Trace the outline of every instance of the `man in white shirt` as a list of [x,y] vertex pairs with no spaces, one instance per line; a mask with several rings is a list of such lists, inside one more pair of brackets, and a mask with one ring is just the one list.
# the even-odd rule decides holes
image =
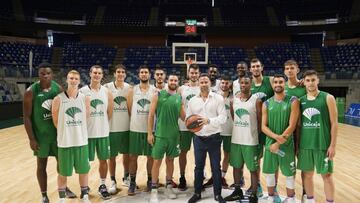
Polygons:
[[220,158],[221,139],[220,135],[221,129],[221,125],[225,123],[227,118],[223,96],[210,91],[210,84],[211,86],[210,77],[206,74],[202,74],[199,79],[200,93],[192,98],[189,102],[186,114],[187,118],[194,114],[201,116],[200,125],[203,125],[202,129],[195,133],[194,142],[195,166],[195,194],[189,199],[188,203],[195,203],[201,199],[202,184],[204,175],[203,171],[205,165],[206,155],[207,151],[209,154],[213,177],[214,187],[214,199],[219,202],[225,202],[221,195],[221,181]]

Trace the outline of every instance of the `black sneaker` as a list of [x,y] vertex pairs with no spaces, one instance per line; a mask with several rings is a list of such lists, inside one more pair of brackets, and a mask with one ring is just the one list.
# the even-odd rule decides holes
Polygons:
[[77,197],[76,194],[75,194],[67,187],[66,186],[65,193],[66,197],[69,198],[76,198]]
[[225,201],[236,201],[242,199],[244,199],[243,191],[240,189],[235,189],[235,191],[230,195],[224,198]]
[[147,185],[144,191],[145,192],[150,192],[152,188],[152,184],[151,180],[148,180],[147,183]]
[[221,195],[217,195],[213,198],[216,199],[214,200],[220,203],[226,203],[226,202],[222,197]]
[[203,186],[204,188],[208,188],[213,186],[213,178],[211,177]]
[[130,182],[129,188],[128,191],[128,195],[131,196],[135,195],[136,185],[136,183],[134,182]]
[[49,201],[48,196],[42,196],[41,203],[49,203]]
[[258,198],[256,193],[252,193],[249,198],[249,203],[258,203]]
[[187,190],[187,185],[185,177],[180,177],[179,182],[178,188],[180,191],[184,191]]
[[195,203],[200,200],[201,200],[201,196],[202,195],[198,194],[195,193],[188,201],[188,203]]
[[101,198],[105,200],[110,199],[111,197],[111,196],[107,189],[105,184],[101,184],[99,187],[98,192]]

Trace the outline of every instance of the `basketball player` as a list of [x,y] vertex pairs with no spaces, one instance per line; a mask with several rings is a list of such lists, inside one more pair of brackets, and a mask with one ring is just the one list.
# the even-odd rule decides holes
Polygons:
[[[225,178],[226,174],[229,164],[229,156],[231,144],[231,138],[233,125],[233,121],[231,117],[230,110],[230,102],[232,101],[233,97],[230,91],[231,79],[227,76],[223,76],[220,81],[220,90],[218,94],[222,95],[224,99],[226,112],[227,114],[227,119],[225,123],[220,127],[222,127],[222,131],[220,133],[222,139],[223,149],[224,159],[223,157],[221,172],[222,182],[222,187],[225,189],[229,188]],[[213,181],[212,176],[203,187],[210,187],[213,185]]]
[[131,88],[128,93],[127,100],[128,110],[130,114],[130,125],[129,146],[130,162],[129,166],[130,178],[130,185],[128,191],[129,196],[135,195],[136,183],[137,164],[137,160],[139,155],[143,155],[147,156],[147,169],[148,175],[147,186],[146,190],[149,191],[151,190],[151,170],[153,162],[151,155],[151,145],[147,143],[148,119],[149,112],[150,106],[150,102],[152,97],[156,91],[155,87],[149,84],[150,74],[150,69],[145,65],[141,65],[138,70],[138,74],[140,82],[140,84],[134,86],[132,90]]
[[155,66],[154,74],[155,84],[154,83],[155,88],[159,90],[159,91],[163,89],[167,88],[167,85],[165,81],[166,77],[166,73],[164,69],[160,66],[159,65]]
[[[151,202],[156,202],[157,198],[157,192],[159,171],[164,154],[166,154],[166,188],[165,193],[169,199],[175,199],[176,195],[173,190],[172,179],[174,168],[174,158],[178,156],[180,151],[179,146],[179,135],[178,120],[180,116],[183,121],[185,118],[185,113],[182,104],[181,96],[176,92],[178,85],[178,76],[170,74],[168,80],[168,90],[162,90],[153,96],[150,106],[150,109],[148,123],[148,132],[147,139],[149,144],[153,146],[152,151],[152,156],[154,160],[152,171]],[[156,111],[157,124],[154,138],[152,125],[154,122],[154,117]]]
[[72,176],[73,168],[75,168],[75,172],[79,174],[79,181],[81,189],[81,202],[86,203],[90,203],[88,192],[88,173],[90,169],[88,144],[87,121],[90,116],[90,98],[79,92],[78,87],[80,83],[80,73],[72,69],[67,75],[67,90],[55,97],[52,107],[53,122],[57,130],[58,159],[59,163],[58,188],[60,203],[65,203],[65,189],[68,176]]
[[110,126],[110,133],[109,137],[110,143],[110,152],[109,169],[111,180],[111,185],[109,189],[109,194],[115,194],[117,190],[115,174],[116,170],[116,158],[118,154],[123,154],[123,159],[124,173],[123,182],[124,186],[129,186],[130,181],[129,176],[129,123],[130,119],[126,102],[126,98],[131,85],[125,82],[126,74],[126,68],[123,64],[119,64],[115,66],[115,70],[114,75],[115,81],[105,84],[105,85],[111,92],[114,98],[114,105],[112,117],[109,122]]
[[211,83],[211,91],[215,92],[219,92],[220,90],[220,80],[217,79],[218,75],[218,69],[217,65],[214,64],[210,64],[208,67],[208,73],[210,77]]
[[[302,81],[297,78],[297,75],[300,71],[299,67],[296,61],[294,60],[287,60],[284,64],[284,73],[288,79],[286,83],[285,90],[285,94],[289,95],[290,96],[296,96],[299,100],[302,96],[306,95],[306,89],[303,85],[303,81]],[[295,139],[294,137],[295,154],[297,155],[298,153],[299,137],[296,129],[294,133]],[[302,184],[303,188],[303,198],[306,198],[304,186]],[[302,182],[303,184],[303,172],[301,172],[301,176]]]
[[108,168],[107,161],[110,157],[109,128],[109,120],[112,116],[114,106],[112,93],[105,87],[101,85],[101,81],[103,77],[103,69],[100,65],[95,65],[90,68],[90,84],[85,86],[80,89],[80,92],[87,96],[89,96],[91,101],[90,104],[90,117],[88,121],[88,133],[89,141],[88,139],[89,151],[89,160],[94,162],[95,156],[95,150],[99,161],[99,165],[100,185],[98,189],[99,194],[101,198],[106,199],[112,198],[107,189],[106,184],[106,179]]
[[[45,203],[49,202],[47,194],[47,175],[46,170],[48,157],[53,156],[57,157],[57,152],[56,129],[53,124],[51,112],[51,109],[53,98],[63,90],[53,79],[53,74],[50,63],[41,63],[38,68],[39,80],[30,86],[26,91],[24,95],[23,107],[24,111],[24,124],[30,143],[30,147],[33,151],[35,156],[37,156],[37,176],[38,182],[42,195],[42,202]],[[66,188],[66,194],[68,197],[75,198],[75,194]]]
[[241,186],[241,178],[240,173],[245,163],[251,174],[251,190],[252,192],[249,199],[251,203],[257,203],[258,199],[257,194],[257,184],[259,180],[258,174],[257,172],[259,167],[258,158],[258,133],[261,132],[261,125],[262,101],[256,96],[251,94],[250,87],[251,89],[252,75],[247,73],[240,78],[239,77],[240,87],[240,93],[234,97],[233,101],[230,108],[231,114],[234,120],[231,142],[230,163],[234,168],[233,173],[235,184],[235,190],[231,195],[225,198],[226,201],[236,201],[244,198]]
[[[183,191],[187,189],[187,185],[185,176],[185,172],[187,161],[187,154],[190,149],[194,133],[190,132],[186,127],[184,123],[184,122],[179,119],[180,139],[180,153],[179,158],[180,176],[178,188],[179,190]],[[183,106],[184,104],[185,112],[186,110],[189,102],[191,98],[200,93],[200,90],[198,82],[199,78],[199,66],[196,64],[191,64],[189,68],[189,73],[188,71],[189,79],[189,85],[182,85],[179,89],[179,94],[181,95],[182,101]]]
[[238,75],[238,80],[237,78],[234,82],[233,80],[233,95],[236,95],[240,93],[240,86],[239,79],[243,76],[245,75],[246,71],[248,71],[248,67],[246,63],[247,62],[241,61],[237,64],[236,71]]
[[317,173],[322,175],[324,185],[324,190],[326,198],[326,202],[330,203],[334,202],[334,198],[335,188],[332,175],[333,171],[333,160],[335,155],[337,134],[338,129],[337,112],[336,103],[334,98],[331,94],[318,90],[319,79],[316,71],[312,70],[309,70],[304,73],[304,84],[306,88],[307,94],[300,98],[301,106],[301,114],[300,143],[298,159],[298,168],[304,172],[304,184],[307,197],[305,202],[314,203],[314,184],[313,182],[314,168],[316,168]]
[[263,165],[263,173],[265,174],[269,197],[268,198],[268,202],[275,202],[274,189],[276,184],[275,173],[280,168],[283,175],[286,176],[286,183],[287,197],[285,202],[295,202],[295,173],[296,169],[295,162],[294,143],[292,134],[295,129],[299,114],[299,102],[297,98],[286,95],[284,90],[285,88],[285,76],[281,75],[275,75],[273,79],[273,84],[272,84],[275,95],[264,102],[262,109],[262,131],[267,135],[266,140]]
[[[264,67],[260,60],[256,58],[255,58],[251,60],[250,65],[250,71],[252,74],[253,78],[252,80],[251,93],[257,96],[264,102],[268,99],[272,97],[274,94],[271,84],[273,77],[265,76],[263,76],[263,71]],[[260,133],[259,136],[259,151],[258,149],[259,155],[259,168],[258,172],[260,178],[260,161],[263,156],[263,155],[265,140],[266,135],[264,133]],[[258,189],[257,193],[259,197],[263,196],[263,191],[260,182],[258,184]],[[281,202],[281,200],[278,195],[275,196],[276,200],[275,202],[277,203]],[[248,190],[247,193],[250,194],[252,193],[251,190]],[[277,191],[275,193],[277,194]]]
[[220,135],[221,129],[221,125],[226,122],[226,113],[224,100],[222,96],[210,90],[211,83],[210,78],[207,74],[202,74],[199,78],[199,83],[201,92],[193,97],[189,102],[185,117],[196,114],[201,116],[200,125],[204,125],[200,131],[195,133],[194,140],[195,168],[194,175],[195,173],[195,179],[194,184],[195,188],[194,195],[189,199],[188,203],[194,203],[201,200],[201,193],[203,186],[202,186],[204,175],[204,169],[206,157],[206,153],[209,153],[210,160],[213,179],[214,199],[219,202],[223,203],[224,201],[221,195],[221,179],[220,160],[221,154],[220,149],[222,140]]

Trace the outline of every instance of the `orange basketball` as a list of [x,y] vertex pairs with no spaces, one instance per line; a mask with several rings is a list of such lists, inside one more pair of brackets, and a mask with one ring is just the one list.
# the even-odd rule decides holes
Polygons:
[[195,114],[190,116],[187,119],[185,124],[188,130],[195,133],[196,132],[200,131],[202,129],[203,125],[200,125],[200,121],[198,120],[202,117],[200,116]]

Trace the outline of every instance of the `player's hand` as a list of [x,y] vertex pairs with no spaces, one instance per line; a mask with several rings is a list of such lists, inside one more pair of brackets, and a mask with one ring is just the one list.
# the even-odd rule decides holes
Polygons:
[[276,140],[279,144],[284,144],[287,140],[284,136],[278,136],[277,135]]
[[300,79],[302,80],[299,80],[299,84],[298,85],[302,87],[304,86],[304,79]]
[[333,160],[333,159],[335,155],[335,146],[332,146],[330,145],[327,151],[327,158],[328,156],[329,160]]
[[275,153],[279,150],[280,144],[278,143],[274,143],[272,145],[271,143],[269,150],[271,151],[269,152]]
[[201,117],[198,121],[200,126],[209,124],[210,122],[211,121],[207,118]]
[[38,142],[34,139],[32,140],[30,140],[30,148],[34,151],[36,151],[40,149]]
[[154,143],[154,137],[152,133],[150,134],[148,134],[147,139],[148,142],[152,147]]

